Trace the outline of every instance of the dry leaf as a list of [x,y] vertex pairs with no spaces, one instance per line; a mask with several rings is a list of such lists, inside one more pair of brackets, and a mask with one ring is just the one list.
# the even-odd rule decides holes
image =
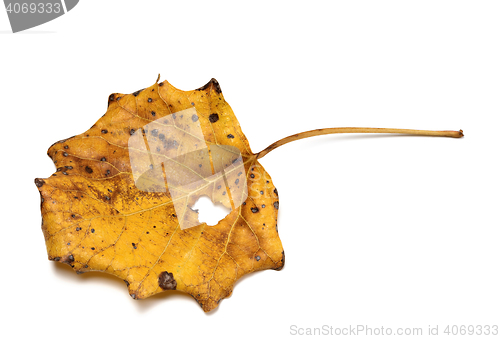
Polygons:
[[[112,274],[126,281],[131,296],[136,299],[143,299],[166,290],[176,289],[192,295],[206,312],[212,310],[224,298],[230,295],[236,281],[247,273],[267,269],[280,270],[284,264],[284,254],[277,227],[278,194],[269,175],[257,160],[276,148],[291,141],[316,135],[336,133],[403,133],[462,137],[462,132],[446,131],[442,132],[362,128],[323,129],[301,133],[282,139],[257,154],[253,153],[230,106],[226,103],[216,79],[196,90],[182,92],[165,81],[128,95],[110,94],[107,112],[85,133],[54,143],[47,152],[58,169],[49,179],[35,179],[41,198],[42,223],[49,259],[69,264],[76,272],[99,271]],[[191,208],[202,195],[231,209],[230,213],[215,226],[200,225],[197,212]]]
[[[42,198],[42,229],[45,237],[49,259],[70,264],[76,272],[100,271],[116,275],[127,282],[130,295],[136,299],[142,299],[166,290],[176,289],[191,294],[206,312],[215,308],[220,300],[230,295],[235,282],[245,274],[264,269],[281,269],[284,264],[284,253],[277,229],[278,195],[270,177],[254,156],[231,108],[225,101],[217,81],[213,78],[208,84],[196,90],[186,92],[176,89],[166,81],[129,95],[111,94],[107,113],[85,133],[54,143],[47,152],[58,169],[49,179],[35,179]],[[196,213],[190,208],[202,194],[232,209],[230,213],[214,227],[198,223]]]

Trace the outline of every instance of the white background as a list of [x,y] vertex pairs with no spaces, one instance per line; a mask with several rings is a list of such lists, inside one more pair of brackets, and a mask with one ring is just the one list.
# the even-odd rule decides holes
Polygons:
[[[1,279],[2,331],[12,337],[47,334],[54,338],[144,338],[213,337],[226,338],[291,337],[290,326],[306,327],[364,325],[376,328],[420,327],[458,325],[500,325],[499,167],[500,3],[496,1],[251,1],[84,1],[59,19],[19,34],[11,34],[6,11],[0,10],[0,89],[2,126]],[[48,261],[40,223],[39,194],[32,180],[48,177],[56,170],[45,152],[53,142],[84,132],[106,111],[108,94],[115,92],[129,93],[153,84],[159,73],[177,88],[188,90],[202,86],[213,77],[219,81],[226,99],[233,109],[255,153],[289,134],[324,127],[380,127],[464,130],[464,139],[398,136],[324,136],[291,143],[268,154],[261,163],[271,175],[280,195],[279,229],[286,255],[285,268],[279,272],[270,270],[249,275],[236,284],[232,297],[221,302],[218,309],[206,315],[192,298],[176,291],[137,301],[130,298],[123,281],[96,273],[77,275],[65,265]]]

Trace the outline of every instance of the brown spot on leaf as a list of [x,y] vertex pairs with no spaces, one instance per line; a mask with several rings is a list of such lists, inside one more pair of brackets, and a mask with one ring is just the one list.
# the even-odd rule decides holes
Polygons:
[[177,286],[177,283],[173,276],[173,274],[166,271],[162,271],[158,277],[158,283],[160,287],[164,290],[175,290]]
[[219,115],[216,113],[214,113],[209,116],[209,121],[212,123],[214,123],[218,121],[219,119]]

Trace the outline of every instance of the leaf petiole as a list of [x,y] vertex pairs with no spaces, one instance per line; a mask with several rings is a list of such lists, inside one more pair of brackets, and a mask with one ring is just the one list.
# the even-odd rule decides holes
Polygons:
[[342,127],[338,128],[329,128],[319,129],[303,132],[289,136],[275,142],[260,152],[256,154],[256,159],[259,159],[263,157],[273,150],[287,143],[298,140],[315,136],[331,134],[350,133],[377,133],[400,134],[412,135],[429,136],[443,137],[462,138],[464,135],[462,130],[458,131],[436,131],[424,130],[404,129],[382,128],[373,128],[351,127]]

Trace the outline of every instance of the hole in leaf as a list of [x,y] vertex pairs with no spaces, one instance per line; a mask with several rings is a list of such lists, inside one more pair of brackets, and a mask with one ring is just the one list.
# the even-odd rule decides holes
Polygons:
[[205,196],[201,196],[191,208],[193,210],[198,212],[198,218],[201,223],[205,222],[209,226],[213,226],[215,225],[229,214],[231,210],[227,208],[221,204],[214,204],[209,197]]

